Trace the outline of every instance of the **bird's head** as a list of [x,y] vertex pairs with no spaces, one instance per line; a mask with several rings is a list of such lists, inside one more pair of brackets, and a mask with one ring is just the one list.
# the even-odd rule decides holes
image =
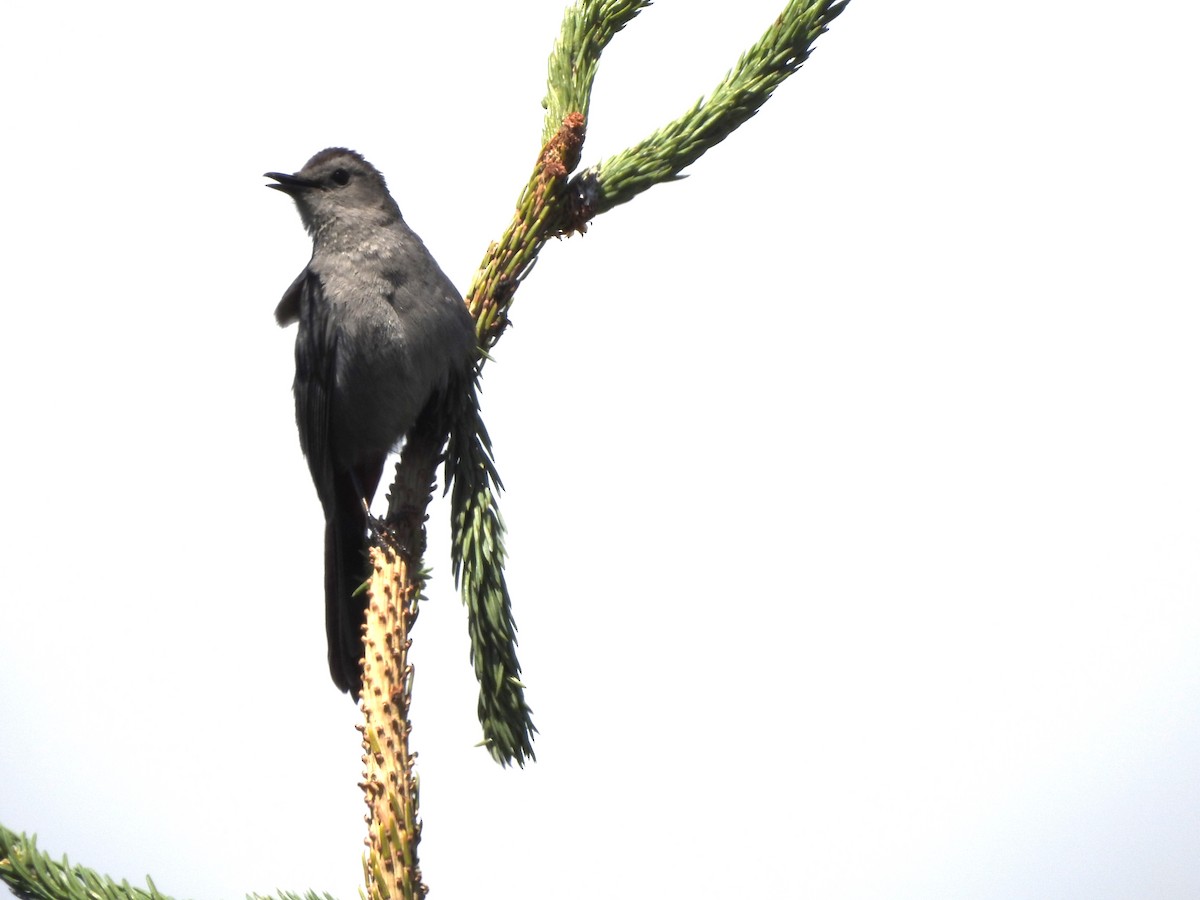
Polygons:
[[278,182],[266,186],[282,191],[294,199],[307,230],[314,235],[332,225],[352,226],[358,224],[377,227],[386,225],[400,218],[399,209],[390,195],[382,174],[355,151],[342,148],[329,148],[317,153],[295,174],[269,172],[264,175]]

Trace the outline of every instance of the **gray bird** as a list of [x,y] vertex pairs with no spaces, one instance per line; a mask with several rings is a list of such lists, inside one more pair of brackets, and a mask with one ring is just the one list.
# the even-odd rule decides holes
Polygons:
[[459,293],[403,218],[380,173],[356,152],[332,147],[314,155],[297,174],[265,173],[278,183],[267,185],[291,196],[314,243],[312,259],[283,295],[274,315],[282,327],[297,321],[294,391],[299,438],[325,515],[325,588],[329,667],[335,685],[356,695],[361,685],[362,626],[367,598],[351,596],[367,576],[367,505],[373,499],[389,452],[418,429],[438,431],[433,440],[444,443],[452,408],[473,373],[476,345],[473,322]]

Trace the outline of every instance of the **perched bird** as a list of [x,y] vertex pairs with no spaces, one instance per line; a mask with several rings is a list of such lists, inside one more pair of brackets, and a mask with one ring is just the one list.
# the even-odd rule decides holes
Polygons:
[[297,174],[265,173],[277,183],[267,185],[291,196],[313,241],[312,259],[286,291],[274,314],[281,327],[298,322],[294,392],[299,438],[325,515],[325,590],[329,667],[336,687],[356,695],[361,685],[362,627],[367,598],[351,596],[367,577],[367,509],[378,487],[387,455],[417,429],[441,429],[434,441],[445,442],[449,410],[472,373],[477,350],[473,322],[460,295],[418,237],[405,223],[380,173],[357,152],[332,147],[313,156]]

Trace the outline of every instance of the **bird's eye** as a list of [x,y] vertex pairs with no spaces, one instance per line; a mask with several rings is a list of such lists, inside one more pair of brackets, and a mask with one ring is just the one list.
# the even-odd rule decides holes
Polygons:
[[339,168],[332,173],[331,178],[334,183],[344,186],[350,181],[350,173],[346,169]]

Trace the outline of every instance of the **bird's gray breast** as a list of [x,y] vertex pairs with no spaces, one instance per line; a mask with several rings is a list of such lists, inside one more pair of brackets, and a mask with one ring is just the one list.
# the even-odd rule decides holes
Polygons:
[[325,297],[331,304],[331,323],[338,333],[331,414],[331,434],[338,437],[334,452],[343,464],[353,464],[365,456],[393,449],[410,430],[430,399],[445,391],[451,379],[466,373],[472,358],[474,335],[469,315],[456,291],[421,245],[418,253],[392,253],[386,260],[364,259],[357,265],[332,266],[323,276]]

